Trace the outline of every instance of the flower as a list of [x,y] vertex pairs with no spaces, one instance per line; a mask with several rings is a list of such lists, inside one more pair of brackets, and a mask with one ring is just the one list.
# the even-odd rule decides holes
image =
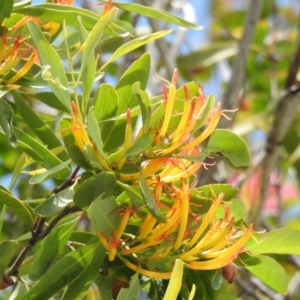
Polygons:
[[[0,76],[2,77],[0,80],[0,84],[5,85],[10,85],[10,89],[18,88],[18,85],[12,85],[25,75],[26,75],[38,58],[36,51],[32,46],[27,45],[26,41],[19,36],[15,38],[6,36],[5,32],[1,37],[1,41],[0,62],[1,62],[0,69]],[[19,70],[12,72],[12,70],[19,67]],[[22,65],[22,61],[26,62]]]
[[[253,236],[253,223],[248,227],[244,225],[238,226],[234,224],[234,218],[230,211],[230,203],[224,201],[225,193],[216,194],[211,186],[211,194],[213,198],[201,198],[212,201],[207,212],[203,213],[192,210],[191,193],[195,192],[189,186],[189,180],[180,180],[180,186],[163,183],[157,176],[157,181],[152,190],[157,205],[166,217],[166,223],[160,223],[149,213],[145,217],[139,212],[133,210],[131,206],[123,211],[119,227],[114,231],[110,237],[104,237],[102,233],[97,233],[101,242],[109,252],[109,259],[113,261],[116,255],[131,269],[149,277],[160,279],[170,279],[171,272],[169,268],[158,270],[156,266],[164,266],[178,259],[182,260],[188,268],[199,270],[210,270],[222,268],[232,262],[241,253],[246,251],[245,244]],[[126,230],[127,225],[139,227],[134,235]],[[217,217],[217,212],[221,209],[225,210],[223,219]]]

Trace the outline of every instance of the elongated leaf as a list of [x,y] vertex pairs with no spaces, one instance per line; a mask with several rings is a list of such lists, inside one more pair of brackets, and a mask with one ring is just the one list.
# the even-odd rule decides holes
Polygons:
[[151,106],[150,99],[148,93],[140,89],[140,82],[136,82],[132,87],[132,93],[138,95],[139,102],[141,109],[142,118],[143,122],[143,132],[146,133],[148,132],[151,115]]
[[[44,144],[48,146],[49,149],[53,149],[62,145],[60,141],[53,131],[33,110],[26,102],[24,98],[16,91],[11,91],[14,98],[14,101],[22,118],[27,124],[31,128]],[[64,151],[57,156],[63,160],[67,160],[67,153]]]
[[[33,138],[22,131],[16,128],[15,127],[15,132],[18,139],[18,147],[20,147],[30,156],[40,164],[46,168],[46,169],[50,169],[55,167],[61,164],[63,162],[62,161],[44,146],[37,141]],[[57,174],[57,178],[61,178],[64,179],[69,176],[70,172],[69,168],[65,168]]]
[[17,243],[16,241],[10,240],[6,240],[1,242],[0,243],[0,254],[1,252],[0,261],[0,278],[2,278],[4,274],[6,269],[9,265],[11,262],[11,261],[18,252],[22,246]]
[[152,134],[148,132],[149,133],[147,133],[143,135],[133,143],[133,145],[123,154],[126,156],[133,156],[141,153],[148,148],[152,141]]
[[98,23],[94,26],[92,30],[89,34],[84,45],[83,46],[83,51],[82,55],[81,68],[84,69],[92,53],[99,42],[102,36],[107,25],[112,22],[113,19],[116,13],[116,9],[112,9],[114,10],[111,10],[101,18],[99,19]]
[[118,227],[120,223],[121,217],[120,213],[117,211],[120,209],[114,197],[110,196],[110,197],[102,199],[100,198],[96,199],[91,205],[88,210],[88,217],[97,232],[102,233],[107,237],[110,237],[113,231]]
[[156,204],[152,194],[144,178],[142,173],[141,172],[140,180],[139,182],[142,193],[142,196],[145,204],[152,216],[158,220],[156,221],[162,222],[166,222],[166,217],[163,215],[161,213],[159,209]]
[[64,224],[58,227],[51,232],[43,241],[40,246],[32,264],[29,273],[29,278],[34,281],[38,280],[49,269],[57,255],[63,248],[68,239],[76,224],[75,220]]
[[14,132],[12,123],[13,117],[14,112],[10,106],[6,101],[1,98],[0,99],[0,129],[2,129],[7,138],[9,143],[12,147],[16,147],[17,145],[17,140]]
[[222,129],[218,129],[213,132],[210,138],[207,147],[199,155],[191,156],[187,155],[179,156],[185,158],[194,162],[200,162],[204,160],[207,156],[214,155],[220,155],[225,157],[229,159],[233,166],[238,167],[246,167],[250,165],[250,155],[249,150],[244,140],[232,132],[228,130]]
[[253,240],[250,240],[247,244],[247,248],[251,253],[256,254],[264,254],[268,253],[281,254],[291,254],[300,255],[300,244],[295,242],[300,239],[300,231],[295,229],[289,228],[285,228],[281,229],[277,229],[260,235],[260,239],[257,243]]
[[78,278],[81,274],[91,262],[95,251],[96,245],[91,245],[82,247],[72,252],[61,259],[42,276],[41,278],[25,296],[23,299],[24,300],[49,299],[60,290]]
[[101,245],[99,245],[96,249],[92,260],[90,263],[81,275],[69,285],[68,286],[62,298],[62,300],[81,300],[86,294],[90,286],[94,280],[99,277],[99,266],[101,266],[104,258],[106,254],[106,252],[105,248]]
[[33,224],[33,218],[31,213],[24,203],[15,197],[11,194],[1,189],[0,190],[0,204],[4,204],[16,214],[18,215],[21,220],[25,223],[27,228],[32,228]]
[[129,288],[128,289],[122,288],[119,293],[117,299],[118,300],[128,300],[139,299],[140,291],[140,287],[138,273],[136,273],[136,274],[132,276],[129,284]]
[[[181,18],[164,11],[153,8],[149,6],[145,6],[133,3],[125,3],[115,2],[114,0],[113,5],[121,9],[132,12],[136,13],[139,15],[143,15],[147,17],[152,18],[169,23],[177,25],[191,29],[198,30],[202,29],[203,27],[192,23],[185,20]],[[108,2],[106,1],[101,1],[104,2]]]
[[70,96],[68,90],[68,83],[64,68],[61,60],[58,54],[53,47],[48,41],[45,37],[41,30],[36,23],[31,20],[29,20],[27,24],[37,49],[38,49],[39,57],[43,66],[51,67],[45,73],[44,79],[49,77],[48,83],[50,87],[61,103],[71,112],[71,105]]
[[113,190],[115,186],[116,182],[116,178],[114,173],[106,172],[102,172],[89,178],[85,181],[83,183],[75,193],[74,198],[74,203],[80,207],[85,208],[89,206],[93,201],[99,197],[105,198],[109,196]]
[[283,267],[271,257],[262,255],[258,255],[257,258],[262,262],[259,264],[244,267],[257,277],[265,284],[269,287],[278,292],[285,294],[287,291],[288,286],[288,282],[287,275]]
[[[95,55],[93,52],[88,58],[87,62],[85,66],[81,68],[80,73],[80,78],[82,78],[82,83],[83,93],[81,109],[82,112],[86,113],[86,110],[90,94],[92,90],[95,77],[96,69],[96,60]],[[82,24],[80,16],[78,18],[78,25],[80,37],[81,44],[84,44],[88,37],[88,33]],[[84,74],[84,76],[81,75]]]
[[[7,0],[5,1],[1,1],[0,4],[0,24],[2,24],[2,22],[4,19],[5,18],[9,18],[10,15],[13,9],[14,1],[15,0]],[[0,279],[2,277],[1,275]]]
[[166,31],[161,31],[157,32],[132,40],[127,43],[124,44],[115,51],[110,57],[102,66],[99,70],[104,70],[108,64],[109,64],[120,57],[143,45],[149,43],[150,41],[158,39],[167,35],[173,31],[171,30],[164,30]]
[[35,213],[44,217],[51,216],[51,215],[60,211],[66,206],[73,201],[74,192],[73,188],[69,188],[69,189],[64,190],[56,194],[51,195],[50,197],[46,199],[43,203],[36,207],[34,211]]
[[29,181],[30,184],[37,184],[52,178],[56,177],[58,173],[65,169],[71,162],[71,160],[69,160],[64,162],[59,165],[52,168],[45,172],[37,174],[31,177]]
[[94,115],[94,110],[92,107],[89,111],[88,116],[88,132],[91,138],[95,144],[102,158],[106,159],[106,155],[103,150],[103,146],[100,129],[97,121]]

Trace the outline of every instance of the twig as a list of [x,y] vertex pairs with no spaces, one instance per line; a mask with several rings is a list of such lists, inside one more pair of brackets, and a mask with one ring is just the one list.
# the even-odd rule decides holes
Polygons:
[[[235,58],[232,70],[232,74],[227,89],[224,94],[222,104],[224,109],[233,109],[238,107],[239,95],[241,91],[243,84],[245,76],[245,72],[247,57],[254,33],[255,32],[256,24],[261,12],[263,0],[250,0],[246,18],[245,23],[243,35],[240,41],[239,47],[239,51]],[[228,128],[229,121],[224,118],[219,124],[219,128]]]
[[[74,205],[75,206],[66,206],[63,211],[56,216],[50,223],[43,233],[45,221],[46,223],[46,218],[44,217],[37,218],[35,222],[34,227],[32,231],[32,237],[28,241],[26,245],[21,252],[14,262],[7,275],[14,276],[18,276],[19,270],[24,260],[27,256],[30,251],[37,242],[45,238],[53,229],[58,222],[65,216],[74,212],[82,210],[78,206]],[[62,185],[54,189],[52,193],[57,193],[63,190],[74,183],[75,178],[80,168],[78,165],[73,172],[70,178],[65,181]]]

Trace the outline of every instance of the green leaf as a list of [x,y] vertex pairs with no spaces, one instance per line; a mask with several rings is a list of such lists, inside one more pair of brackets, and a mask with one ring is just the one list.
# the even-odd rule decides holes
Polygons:
[[58,227],[51,232],[42,242],[36,254],[30,270],[28,275],[31,280],[36,281],[41,278],[42,275],[46,273],[54,261],[56,257],[63,248],[70,236],[76,224],[77,219],[72,221],[64,224]]
[[68,87],[68,83],[65,71],[60,57],[51,44],[50,44],[37,24],[30,19],[27,24],[37,49],[38,49],[39,57],[43,66],[49,68],[47,71],[44,67],[43,77],[47,80],[50,87],[61,103],[71,112],[71,102],[69,92],[67,89]]
[[295,229],[287,228],[281,228],[283,229],[278,229],[259,235],[261,239],[257,242],[253,241],[255,240],[250,240],[247,244],[247,249],[253,254],[264,254],[268,253],[281,254],[291,254],[300,255],[300,244],[294,242],[300,240],[300,231]]
[[18,215],[21,220],[25,223],[27,228],[32,228],[33,224],[33,220],[31,212],[29,210],[24,203],[15,197],[11,194],[1,189],[0,190],[0,204],[4,204],[16,214]]
[[0,261],[0,278],[2,278],[5,273],[5,271],[15,256],[20,250],[21,247],[24,247],[20,245],[15,241],[11,240],[6,240],[1,242],[0,243],[0,254],[1,252]]
[[64,112],[68,113],[69,111],[60,101],[53,92],[39,92],[34,95],[35,98],[40,101],[51,107],[56,109],[61,112]]
[[102,233],[107,237],[110,237],[113,231],[119,226],[121,218],[120,213],[117,212],[120,208],[116,201],[114,197],[111,196],[103,199],[98,197],[90,206],[88,210],[88,217],[97,232]]
[[162,215],[159,209],[156,204],[152,194],[148,186],[142,173],[141,171],[140,181],[139,182],[142,194],[142,197],[145,204],[147,208],[153,217],[159,222],[166,222],[166,216]]
[[118,300],[138,300],[139,298],[140,292],[139,275],[137,272],[136,274],[132,276],[129,284],[129,288],[122,288],[119,293],[117,299]]
[[185,158],[194,162],[202,162],[207,156],[216,155],[220,155],[225,157],[229,159],[233,166],[238,167],[246,167],[250,165],[250,155],[249,150],[244,140],[232,132],[228,130],[222,129],[216,129],[212,134],[209,140],[207,147],[198,155],[191,156],[187,155],[181,156],[179,157]]
[[57,292],[78,278],[83,271],[85,270],[92,260],[97,245],[91,245],[89,246],[84,246],[68,254],[58,261],[54,266],[49,269],[25,296],[22,300],[27,300],[48,299],[52,297]]
[[116,13],[116,9],[112,9],[106,14],[100,18],[98,22],[93,28],[89,34],[86,40],[84,45],[82,46],[83,50],[82,57],[81,65],[81,69],[84,69],[90,57],[93,53],[95,48],[99,42],[103,34],[106,27],[109,23],[111,23],[114,18]]
[[[132,12],[136,13],[139,15],[143,15],[147,17],[152,18],[169,23],[181,26],[187,28],[197,30],[201,30],[203,27],[192,23],[187,21],[168,12],[156,9],[149,6],[145,6],[133,3],[125,3],[115,2],[114,0],[113,5],[121,9]],[[104,1],[102,2],[106,2],[108,1]]]
[[[92,90],[94,82],[94,80],[96,72],[96,61],[95,54],[93,53],[89,56],[86,64],[85,67],[81,67],[80,73],[80,77],[78,78],[82,78],[82,86],[83,90],[82,103],[82,107],[81,111],[85,113],[86,113],[86,110],[90,94]],[[79,29],[80,39],[82,45],[84,44],[88,37],[88,33],[82,24],[80,15],[79,17],[78,15],[78,25]],[[84,76],[81,75],[84,74]]]
[[45,181],[51,178],[55,178],[58,174],[60,172],[64,170],[69,173],[69,169],[67,167],[71,162],[71,160],[69,160],[64,162],[42,173],[37,174],[31,177],[29,181],[30,184],[37,184]]
[[255,276],[261,280],[266,285],[276,291],[284,294],[287,292],[288,284],[288,280],[286,272],[282,266],[276,261],[272,257],[261,255],[256,256],[261,262],[260,264],[245,266],[245,268],[251,272]]
[[172,32],[172,30],[167,30],[163,31],[159,31],[139,38],[134,39],[124,44],[115,51],[110,57],[102,66],[99,71],[101,71],[106,68],[108,64],[109,64],[120,57],[123,56],[128,53],[135,49],[140,47],[145,44],[149,43],[149,42],[160,38]]
[[143,130],[144,134],[148,132],[151,115],[151,105],[148,93],[144,91],[140,88],[140,82],[136,82],[132,87],[132,93],[138,95],[139,102],[141,109],[142,118],[143,124]]
[[[24,98],[16,91],[11,91],[14,98],[14,103],[16,104],[18,111],[23,119],[26,123],[34,132],[45,145],[50,149],[56,148],[62,145],[56,134],[53,131],[34,111],[26,102]],[[58,154],[58,158],[64,161],[68,159],[67,155],[68,154],[64,151]]]
[[39,215],[44,217],[51,216],[51,215],[60,211],[66,206],[73,201],[74,192],[73,188],[69,188],[58,193],[52,195],[48,198],[41,204],[35,208],[34,212]]
[[[233,217],[234,215],[234,222],[236,222],[246,217],[248,212],[246,211],[244,203],[241,200],[237,199],[231,199],[229,203],[230,207],[230,213]],[[225,214],[225,212],[224,207],[220,207],[217,211],[217,213],[216,214],[218,219],[223,219]]]
[[99,276],[99,268],[102,264],[102,262],[106,254],[106,249],[100,244],[96,249],[92,260],[85,270],[81,274],[78,278],[68,285],[66,290],[63,295],[62,300],[81,300],[86,294],[90,286]]
[[97,121],[94,115],[94,110],[95,109],[91,108],[88,113],[88,132],[91,138],[95,144],[100,155],[105,161],[106,159],[106,155],[103,150],[103,143],[102,141],[100,129]]
[[[9,18],[12,11],[13,10],[14,0],[7,0],[5,1],[1,1],[0,4],[0,24],[2,24],[2,22],[5,18]],[[2,277],[2,276],[0,277],[1,279]]]
[[152,134],[150,133],[146,133],[136,140],[133,144],[124,154],[126,156],[133,156],[141,153],[148,148],[152,141]]
[[14,132],[12,123],[13,119],[14,112],[10,106],[6,101],[1,98],[0,99],[0,129],[2,129],[8,140],[9,144],[13,147],[17,147],[17,140]]
[[[24,132],[14,127],[18,142],[18,146],[38,163],[48,169],[54,168],[63,162],[55,155],[43,145],[36,140],[32,137]],[[57,178],[64,179],[68,177],[71,171],[67,168],[65,168],[57,174]]]
[[84,155],[80,149],[77,145],[74,144],[70,146],[67,149],[69,156],[75,164],[79,165],[82,168],[86,170],[88,170],[92,168],[90,164],[87,161]]
[[108,172],[102,172],[86,179],[75,193],[73,201],[78,206],[82,208],[86,208],[95,200],[100,197],[105,198],[109,196],[115,188],[116,180],[114,173]]

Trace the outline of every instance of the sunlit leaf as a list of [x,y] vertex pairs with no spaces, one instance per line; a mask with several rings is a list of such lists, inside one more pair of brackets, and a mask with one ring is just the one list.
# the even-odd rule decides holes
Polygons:
[[250,265],[246,265],[245,268],[251,272],[255,276],[261,280],[266,285],[276,291],[284,294],[287,292],[288,284],[288,280],[286,272],[282,266],[276,261],[272,257],[262,255],[257,256],[261,262],[260,264]]
[[130,148],[126,151],[124,155],[129,156],[133,156],[140,153],[141,153],[148,148],[147,147],[151,144],[152,140],[152,134],[150,133],[146,133],[136,140]]
[[[0,23],[1,25],[4,18],[9,18],[10,15],[13,9],[14,4],[14,0],[8,0],[4,1],[1,1],[0,4]],[[0,279],[2,277],[1,275]]]
[[50,87],[61,103],[71,112],[71,104],[69,92],[67,89],[68,87],[68,83],[64,68],[60,57],[51,44],[50,44],[37,24],[30,19],[27,24],[32,36],[34,42],[37,48],[41,62],[43,66],[47,66],[48,70],[44,69],[44,79],[49,78],[48,83]]

